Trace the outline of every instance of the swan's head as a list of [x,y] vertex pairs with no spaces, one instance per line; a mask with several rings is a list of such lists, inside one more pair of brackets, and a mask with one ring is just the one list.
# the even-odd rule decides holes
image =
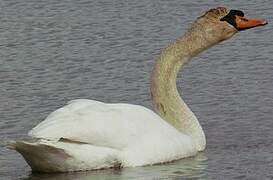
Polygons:
[[231,37],[238,32],[244,30],[260,26],[266,25],[268,23],[264,20],[260,19],[248,19],[244,17],[244,13],[242,11],[238,10],[229,10],[223,7],[219,7],[208,10],[205,14],[198,18],[196,22],[194,23],[193,27],[197,26],[199,30],[200,28],[206,33],[206,37],[211,39],[212,40],[217,42],[225,40]]

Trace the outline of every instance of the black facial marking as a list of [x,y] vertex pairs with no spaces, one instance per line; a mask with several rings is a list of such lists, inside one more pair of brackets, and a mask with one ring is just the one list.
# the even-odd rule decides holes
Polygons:
[[238,10],[230,10],[230,11],[226,16],[219,20],[221,21],[225,21],[232,25],[233,26],[238,30],[242,30],[240,29],[238,29],[236,23],[235,19],[236,17],[235,18],[236,14],[238,16],[244,17],[244,13],[242,11]]

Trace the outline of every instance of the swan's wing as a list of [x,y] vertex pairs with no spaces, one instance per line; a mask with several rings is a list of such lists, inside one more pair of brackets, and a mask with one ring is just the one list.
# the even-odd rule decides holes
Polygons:
[[162,120],[154,113],[146,108],[138,105],[120,104],[108,104],[92,100],[86,100],[83,99],[79,100],[73,100],[63,107],[50,114],[45,120],[32,129],[28,134],[33,137],[58,141],[62,138],[75,141],[101,146],[109,147],[117,149],[121,149],[129,144],[131,140],[135,140],[142,134],[151,133],[153,128],[148,128],[151,127],[160,126]]

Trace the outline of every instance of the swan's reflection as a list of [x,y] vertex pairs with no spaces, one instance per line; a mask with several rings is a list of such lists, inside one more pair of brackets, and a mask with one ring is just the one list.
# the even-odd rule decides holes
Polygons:
[[72,173],[45,174],[32,174],[24,180],[36,180],[40,179],[55,180],[55,179],[62,180],[73,180],[77,179],[84,180],[88,180],[93,179],[91,180],[118,179],[177,179],[207,179],[206,173],[207,163],[207,158],[204,153],[199,153],[197,156],[189,158],[182,159],[178,161],[173,161],[175,162],[159,165],[150,166],[142,167],[129,168],[117,169],[109,169],[93,171],[78,172]]

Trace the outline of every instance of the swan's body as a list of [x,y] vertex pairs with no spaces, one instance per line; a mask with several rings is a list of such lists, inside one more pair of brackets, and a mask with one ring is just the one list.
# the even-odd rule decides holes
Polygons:
[[[96,169],[117,166],[138,166],[166,162],[197,154],[197,150],[189,137],[181,133],[162,119],[156,114],[150,110],[142,106],[127,104],[106,104],[95,100],[75,100],[70,102],[65,106],[52,113],[49,117],[29,132],[32,137],[42,139],[42,141],[33,143],[33,146],[47,145],[53,148],[64,150],[61,156],[66,165],[54,170],[56,171]],[[56,158],[48,159],[49,163],[55,164]],[[35,162],[36,158],[28,162],[33,165],[41,161]],[[39,171],[39,167],[35,166],[34,169]],[[36,151],[38,157],[40,151]]]
[[206,143],[204,133],[197,119],[180,97],[176,87],[176,77],[179,70],[192,57],[209,47],[232,36],[238,31],[225,22],[220,22],[219,19],[227,15],[227,10],[223,8],[209,10],[203,17],[199,18],[186,35],[180,38],[163,51],[153,70],[151,91],[153,102],[158,115],[152,111],[142,106],[127,104],[108,104],[92,100],[75,100],[70,102],[65,106],[50,114],[46,119],[31,130],[28,135],[38,140],[34,142],[17,142],[10,145],[16,150],[21,153],[33,170],[45,172],[60,172],[84,170],[98,169],[112,167],[142,166],[172,161],[178,159],[195,155],[198,151],[202,151],[205,147]]

